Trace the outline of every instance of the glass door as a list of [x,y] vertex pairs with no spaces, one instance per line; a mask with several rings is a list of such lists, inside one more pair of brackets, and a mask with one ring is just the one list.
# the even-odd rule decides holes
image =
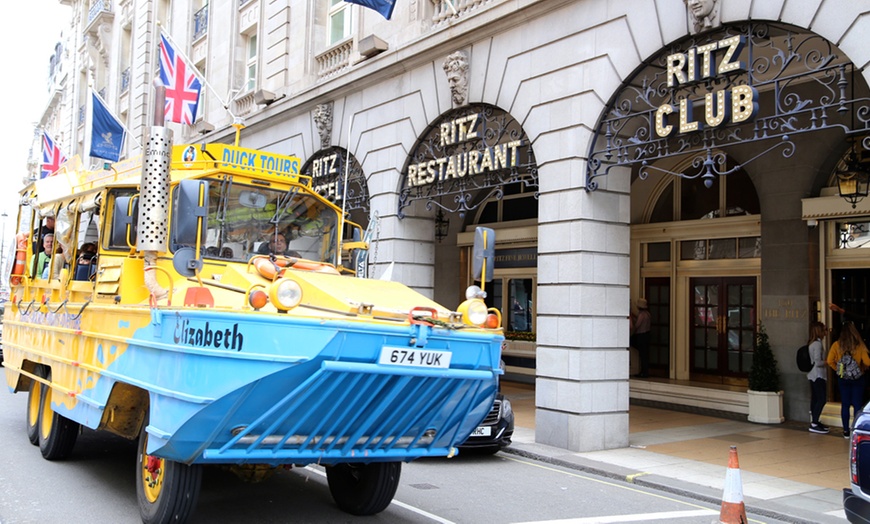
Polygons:
[[645,278],[645,292],[644,296],[647,300],[651,318],[650,340],[649,344],[650,360],[649,364],[650,370],[650,375],[668,378],[670,375],[670,278]]
[[691,353],[690,357],[691,379],[730,384],[745,384],[751,366],[755,343],[756,317],[756,279],[752,277],[716,277],[712,278],[691,278],[690,283],[691,324],[690,339]]

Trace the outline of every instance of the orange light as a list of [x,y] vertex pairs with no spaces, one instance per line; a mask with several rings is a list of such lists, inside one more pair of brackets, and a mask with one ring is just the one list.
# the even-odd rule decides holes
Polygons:
[[485,323],[485,327],[489,329],[494,329],[499,327],[500,321],[497,315],[491,313],[487,315]]
[[266,292],[260,289],[252,291],[249,295],[249,305],[256,310],[263,308],[268,302],[268,296]]

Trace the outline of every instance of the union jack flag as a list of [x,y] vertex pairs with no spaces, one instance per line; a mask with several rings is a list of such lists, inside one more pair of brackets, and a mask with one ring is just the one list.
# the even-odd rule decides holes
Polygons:
[[40,179],[50,176],[56,172],[59,168],[67,159],[66,157],[47,132],[43,131],[43,160]]
[[165,116],[168,121],[190,125],[194,125],[201,87],[201,83],[195,72],[178,52],[174,48],[162,33],[159,48],[160,81],[166,87],[165,100]]

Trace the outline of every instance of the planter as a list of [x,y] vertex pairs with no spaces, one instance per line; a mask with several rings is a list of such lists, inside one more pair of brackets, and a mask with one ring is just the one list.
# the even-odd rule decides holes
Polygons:
[[751,422],[767,424],[776,424],[784,422],[783,409],[783,391],[773,392],[768,392],[748,390],[748,403],[749,409],[748,420]]

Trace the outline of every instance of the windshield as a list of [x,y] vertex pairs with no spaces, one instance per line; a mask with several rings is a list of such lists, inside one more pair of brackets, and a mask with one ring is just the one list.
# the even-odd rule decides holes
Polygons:
[[246,261],[256,254],[289,256],[336,264],[337,224],[338,212],[296,186],[287,191],[234,183],[231,177],[209,180],[209,199],[208,228],[206,232],[204,257],[226,260]]

